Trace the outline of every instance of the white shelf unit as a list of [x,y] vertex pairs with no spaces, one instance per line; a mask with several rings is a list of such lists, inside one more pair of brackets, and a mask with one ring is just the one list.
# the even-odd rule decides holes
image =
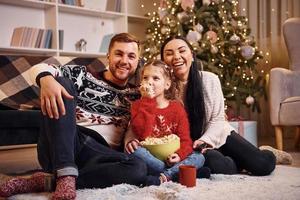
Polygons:
[[[159,0],[121,0],[121,12],[105,11],[105,7],[100,10],[101,6],[97,9],[92,8],[67,5],[58,3],[58,0],[53,0],[53,2],[47,2],[35,0],[0,0],[0,54],[33,55],[65,56],[88,57],[105,57],[106,52],[99,52],[103,36],[107,34],[124,32],[128,32],[134,34],[141,40],[145,40],[145,32],[148,21],[144,14],[157,10]],[[36,28],[48,29],[52,29],[52,38],[51,49],[19,47],[14,47],[10,46],[11,39],[14,28],[24,26]],[[77,52],[74,44],[82,38],[87,41],[86,52]],[[63,39],[63,48],[59,50],[59,30],[63,30],[64,34]],[[92,1],[104,6],[108,0],[85,0],[85,2]]]

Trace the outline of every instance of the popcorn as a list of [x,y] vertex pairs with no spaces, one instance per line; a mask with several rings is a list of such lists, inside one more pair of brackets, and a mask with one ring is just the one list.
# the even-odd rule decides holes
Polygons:
[[180,139],[177,135],[173,134],[169,134],[171,135],[167,135],[159,138],[155,137],[148,137],[143,141],[140,142],[142,146],[143,145],[151,145],[162,144],[166,144],[172,142],[174,140],[180,140]]
[[142,94],[142,96],[147,96],[151,98],[154,97],[155,94],[153,86],[148,83],[142,82],[141,87],[140,85],[140,90]]

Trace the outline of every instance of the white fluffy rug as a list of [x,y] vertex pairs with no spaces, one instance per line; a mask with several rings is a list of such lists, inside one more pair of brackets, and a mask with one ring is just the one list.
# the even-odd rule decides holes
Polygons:
[[[211,179],[197,179],[197,186],[193,188],[187,188],[176,183],[165,183],[159,187],[155,186],[140,188],[131,185],[123,184],[104,189],[95,189],[77,190],[77,200],[195,200],[223,200],[246,200],[250,199],[277,200],[300,200],[300,168],[277,165],[276,169],[271,175],[263,177],[256,177],[244,175],[212,175]],[[39,194],[30,194],[16,195],[8,199],[21,200],[43,200],[50,199],[51,195],[46,193]]]

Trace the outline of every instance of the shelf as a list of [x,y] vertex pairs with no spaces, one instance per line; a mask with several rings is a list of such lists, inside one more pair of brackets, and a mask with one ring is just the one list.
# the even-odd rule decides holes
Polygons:
[[145,22],[145,21],[149,20],[149,18],[144,16],[135,15],[129,14],[128,16],[128,20],[131,21],[141,22]]
[[36,48],[18,47],[0,47],[0,50],[1,54],[6,54],[4,53],[12,54],[10,53],[19,54],[32,54],[49,55],[56,55],[56,50],[54,49],[50,49]]
[[60,52],[59,50],[59,55],[62,56],[70,56],[74,57],[72,56],[79,57],[105,57],[106,55],[105,53],[87,52],[71,51],[65,51],[61,50]]
[[75,6],[62,4],[59,4],[58,6],[59,12],[64,12],[68,13],[86,15],[100,17],[106,18],[113,19],[119,18],[125,16],[125,14],[123,13],[108,11],[101,11],[99,10],[82,7]]
[[[99,52],[104,35],[113,34],[124,32],[128,32],[134,35],[142,42],[145,38],[145,30],[150,18],[143,16],[149,12],[153,12],[157,7],[159,0],[121,0],[121,12],[115,12],[117,6],[114,1],[108,0],[87,0],[84,7],[59,3],[59,0],[52,0],[52,2],[48,2],[36,0],[0,0],[0,34],[1,38],[0,43],[0,54],[32,55],[61,56],[95,57],[106,58],[106,52]],[[25,27],[45,29],[52,29],[51,49],[20,47],[10,47],[11,42],[14,31],[18,27]],[[80,52],[76,51],[76,43],[82,39],[86,40],[86,52]],[[32,34],[21,32],[21,40],[31,38]],[[63,30],[63,37],[59,41],[59,30]],[[108,2],[112,4],[107,5]],[[64,48],[59,49],[60,46]]]
[[0,0],[0,3],[6,4],[19,6],[23,6],[33,8],[41,8],[46,9],[51,7],[55,7],[55,3],[51,2],[38,1],[34,0]]

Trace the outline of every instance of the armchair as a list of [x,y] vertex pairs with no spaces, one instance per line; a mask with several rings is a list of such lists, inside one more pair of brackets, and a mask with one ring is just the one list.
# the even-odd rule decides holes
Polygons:
[[296,126],[295,146],[299,145],[300,123],[300,42],[299,38],[300,32],[300,18],[289,18],[284,22],[283,27],[283,33],[285,42],[287,47],[289,59],[289,69],[281,68],[275,68],[271,69],[270,74],[269,88],[270,96],[270,117],[272,125],[275,127],[275,133],[276,145],[278,149],[283,150],[283,126]]

